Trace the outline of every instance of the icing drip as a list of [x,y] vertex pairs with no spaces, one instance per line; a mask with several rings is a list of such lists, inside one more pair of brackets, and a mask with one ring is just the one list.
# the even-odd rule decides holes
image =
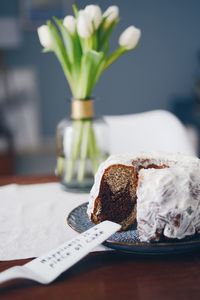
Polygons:
[[157,170],[153,169],[142,169],[139,173],[139,179],[137,191],[137,218],[139,235],[142,241],[159,240],[160,233],[169,238],[174,238],[181,239],[187,236],[195,234],[196,231],[199,231],[200,201],[200,175],[199,168],[181,167],[161,169]]

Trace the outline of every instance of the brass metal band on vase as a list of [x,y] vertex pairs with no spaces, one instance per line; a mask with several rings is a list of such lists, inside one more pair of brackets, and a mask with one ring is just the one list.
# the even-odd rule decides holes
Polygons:
[[81,100],[73,99],[71,105],[71,118],[75,120],[86,119],[90,119],[94,117],[94,101],[90,99],[85,100]]

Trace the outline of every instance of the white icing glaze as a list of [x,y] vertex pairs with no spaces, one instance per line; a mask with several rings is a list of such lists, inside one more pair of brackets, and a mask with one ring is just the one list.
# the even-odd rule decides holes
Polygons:
[[[200,203],[200,175],[199,168],[190,166],[186,167],[181,167],[178,166],[164,169],[141,169],[139,173],[139,178],[137,192],[137,218],[139,234],[141,241],[148,241],[152,239],[156,239],[156,232],[163,233],[165,237],[182,239],[186,236],[193,235],[199,227]],[[178,218],[176,223],[177,216]]]
[[[95,200],[98,196],[102,177],[106,169],[110,166],[116,164],[131,166],[133,160],[151,160],[147,163],[166,164],[171,168],[163,169],[141,169],[139,172],[139,187],[137,192],[138,196],[137,205],[139,223],[138,224],[141,234],[141,240],[146,241],[154,236],[156,226],[160,228],[165,224],[164,234],[169,237],[173,237],[182,238],[186,225],[190,224],[187,230],[187,235],[194,233],[192,228],[197,225],[198,220],[197,216],[193,214],[189,217],[186,211],[190,205],[191,199],[189,192],[184,192],[183,185],[185,190],[189,183],[198,185],[200,181],[199,169],[200,167],[200,160],[196,157],[177,154],[159,153],[145,153],[135,154],[113,155],[109,157],[106,161],[101,164],[95,176],[95,181],[90,193],[89,202],[87,212],[90,218],[93,211]],[[164,208],[159,208],[159,213],[161,210],[161,215],[163,214],[163,210],[176,212],[175,208],[177,207],[177,212],[181,212],[181,227],[172,229],[169,225],[166,225],[166,216],[164,221],[160,219],[156,218],[157,209],[151,214],[150,209],[159,203],[161,204],[164,198],[161,197],[161,193],[164,193],[165,189],[162,183],[173,194],[169,198],[168,204],[165,203]],[[149,214],[150,222],[146,220],[144,225],[143,218]],[[200,199],[198,197],[198,201],[192,201],[192,209]],[[192,224],[190,221],[191,217],[195,220]],[[153,217],[156,220],[153,224]],[[181,188],[175,188],[175,186]]]

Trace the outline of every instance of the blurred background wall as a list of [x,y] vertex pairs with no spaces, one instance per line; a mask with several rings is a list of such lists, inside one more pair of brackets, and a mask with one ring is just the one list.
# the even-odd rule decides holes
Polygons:
[[[107,1],[94,1],[104,9],[110,5],[119,5],[121,20],[113,36],[112,43],[113,48],[117,45],[118,35],[129,25],[133,24],[142,30],[142,37],[138,48],[120,58],[103,76],[97,85],[94,93],[96,110],[101,115],[136,113],[156,109],[165,109],[173,111],[186,125],[191,125],[199,131],[199,111],[198,84],[200,77],[200,66],[198,56],[200,49],[200,0],[175,0],[171,1],[161,0],[141,0]],[[27,99],[32,95],[24,115],[29,111],[34,111],[34,114],[30,114],[25,124],[35,123],[33,127],[27,133],[27,142],[30,137],[35,135],[35,140],[27,143],[20,142],[20,133],[17,141],[19,145],[15,161],[15,173],[41,173],[53,171],[53,166],[55,161],[54,140],[56,125],[61,119],[69,115],[69,106],[70,92],[59,64],[53,54],[42,54],[36,31],[37,24],[28,24],[26,18],[32,1],[6,0],[0,0],[0,19],[7,17],[13,17],[20,22],[18,43],[12,47],[1,46],[1,35],[0,39],[0,49],[4,67],[9,78],[7,98],[2,95],[2,112],[1,119],[6,114],[12,130],[23,125],[18,124],[17,120],[12,124],[17,107],[25,105]],[[63,10],[54,10],[55,15],[64,16],[71,13],[71,5],[73,1],[65,1]],[[89,1],[76,1],[79,8],[84,7]],[[13,85],[16,85],[16,90],[12,91]],[[27,90],[22,89],[23,83]],[[37,0],[37,5],[43,1]]]

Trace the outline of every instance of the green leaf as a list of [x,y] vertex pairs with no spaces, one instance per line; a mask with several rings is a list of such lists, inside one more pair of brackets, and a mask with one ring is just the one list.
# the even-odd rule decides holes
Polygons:
[[67,29],[63,24],[62,20],[60,20],[56,18],[54,18],[57,25],[60,31],[64,44],[66,52],[72,67],[71,69],[71,73],[75,81],[76,80],[77,80],[80,70],[80,66],[81,60],[82,51],[79,38],[78,37],[77,33],[75,33],[72,35],[69,33]]
[[108,53],[109,49],[109,41],[112,33],[114,29],[118,23],[119,22],[119,18],[112,22],[108,28],[105,28],[104,21],[105,23],[105,18],[102,22],[101,26],[99,28],[99,46],[98,50],[100,50],[104,52],[105,54]]
[[104,53],[102,52],[97,52],[91,49],[90,49],[82,56],[81,65],[81,70],[79,86],[78,97],[84,99],[90,97],[91,95],[92,90],[96,82],[96,77],[98,73],[98,70],[101,64],[104,59]]
[[68,57],[67,56],[65,49],[65,46],[61,37],[58,30],[52,21],[47,21],[47,25],[50,31],[53,42],[53,49],[52,49],[55,53],[63,69],[64,73],[67,78],[69,84],[72,91],[73,93],[73,84],[71,74],[71,65]]
[[64,44],[67,54],[68,57],[70,62],[73,63],[74,63],[73,45],[73,39],[69,32],[68,31],[63,25],[62,21],[55,17],[54,18],[55,22],[59,29],[61,33],[63,40]]
[[72,6],[73,11],[74,13],[74,15],[77,19],[78,15],[78,8],[75,2]]
[[48,21],[47,20],[47,25],[51,33],[52,41],[53,39],[53,49],[59,60],[62,66],[63,67],[67,70],[66,71],[70,73],[70,64],[69,59],[68,59],[65,51],[65,47],[57,29],[53,23],[54,22]]
[[106,59],[102,59],[102,61],[100,62],[95,75],[94,78],[94,84],[92,85],[96,86],[95,85],[99,79],[104,70],[105,60]]

